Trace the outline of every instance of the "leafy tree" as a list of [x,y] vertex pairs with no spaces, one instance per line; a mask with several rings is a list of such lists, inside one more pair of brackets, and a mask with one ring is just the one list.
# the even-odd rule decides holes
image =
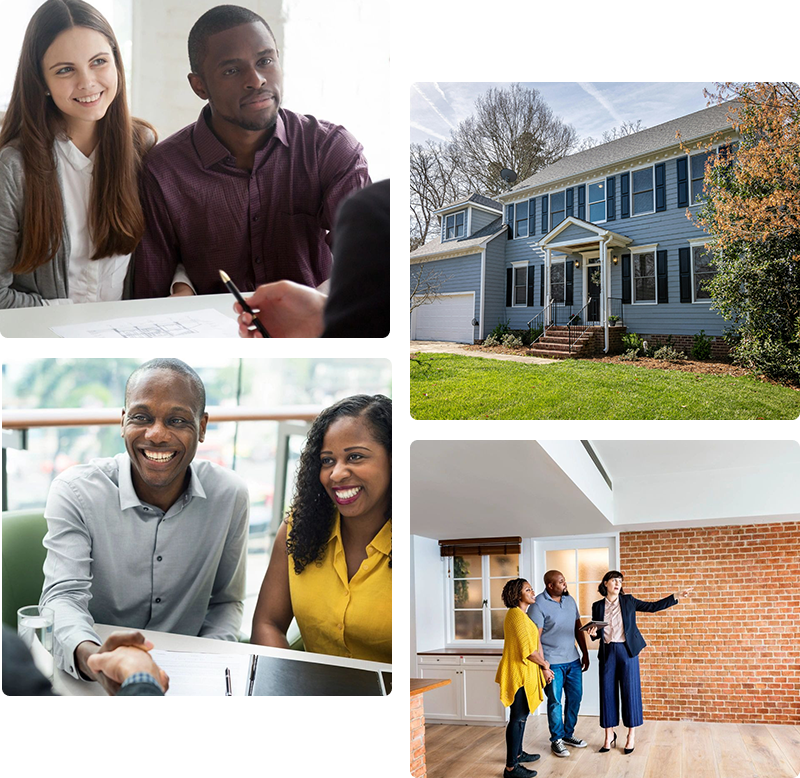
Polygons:
[[728,118],[740,137],[737,149],[710,156],[706,166],[705,189],[706,201],[696,220],[712,237],[708,243],[718,273],[706,284],[715,307],[729,323],[735,344],[732,354],[738,363],[774,378],[800,383],[800,91],[795,83],[723,83],[706,96],[717,102],[734,99]]

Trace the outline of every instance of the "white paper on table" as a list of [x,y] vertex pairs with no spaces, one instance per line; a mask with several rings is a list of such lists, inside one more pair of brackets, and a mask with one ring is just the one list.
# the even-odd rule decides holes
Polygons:
[[238,338],[238,325],[236,319],[231,318],[214,309],[204,309],[182,313],[158,314],[66,325],[54,326],[50,328],[55,334],[64,338]]
[[229,668],[231,673],[233,696],[245,696],[247,691],[251,656],[247,654],[221,654],[175,651],[152,649],[150,653],[153,659],[169,676],[169,688],[166,696],[225,696],[225,669]]

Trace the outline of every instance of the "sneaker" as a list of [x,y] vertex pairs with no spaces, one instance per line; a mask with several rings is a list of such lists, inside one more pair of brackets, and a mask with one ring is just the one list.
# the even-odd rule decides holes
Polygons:
[[540,759],[540,754],[532,754],[522,751],[520,756],[517,761],[521,763],[526,762],[532,762],[536,761]]
[[560,739],[551,743],[551,750],[553,754],[559,757],[567,757],[571,754],[564,744],[564,740]]
[[502,774],[508,778],[532,778],[537,775],[537,771],[529,769],[518,763],[512,770],[504,770]]
[[562,742],[566,745],[577,748],[585,748],[588,744],[584,741],[578,738],[570,737],[563,737]]

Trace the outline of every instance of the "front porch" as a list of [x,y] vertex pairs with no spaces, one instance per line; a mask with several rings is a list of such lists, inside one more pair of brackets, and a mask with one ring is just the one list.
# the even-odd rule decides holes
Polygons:
[[624,350],[621,337],[628,329],[623,326],[608,327],[608,348],[606,352],[605,326],[599,325],[551,325],[529,349],[528,353],[533,356],[554,359],[574,359],[620,353]]

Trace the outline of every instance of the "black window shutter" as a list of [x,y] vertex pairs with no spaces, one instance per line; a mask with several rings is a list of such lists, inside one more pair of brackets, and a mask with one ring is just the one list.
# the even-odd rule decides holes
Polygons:
[[622,258],[622,304],[631,304],[631,254],[623,254],[621,260]]
[[665,163],[662,163],[655,165],[655,209],[657,212],[666,210]]
[[573,188],[567,188],[566,191],[566,198],[565,196],[566,204],[566,217],[570,217],[574,215],[574,192]]
[[630,214],[629,187],[629,173],[626,172],[620,175],[620,188],[621,212],[620,214],[621,218],[628,218]]
[[540,288],[540,307],[544,308],[544,300],[545,278],[545,266],[543,263],[541,266],[541,272],[540,277],[541,281]]
[[513,238],[514,234],[514,204],[507,205],[507,221],[509,228],[507,233],[507,237],[509,240]]
[[527,306],[531,308],[534,304],[535,270],[535,266],[529,265],[527,269]]
[[678,207],[688,207],[689,203],[688,186],[688,157],[684,156],[677,159],[677,185]]
[[569,306],[573,305],[574,268],[574,262],[567,259],[565,262],[565,275],[566,279],[565,288],[565,305]]
[[506,291],[506,307],[512,307],[513,283],[513,268],[508,267],[507,270],[507,277],[506,282],[507,286]]
[[680,287],[680,303],[692,303],[691,277],[691,266],[690,268],[691,253],[689,247],[679,248],[679,265]]
[[541,197],[542,206],[541,225],[542,233],[545,234],[548,232],[548,194]]
[[668,303],[668,286],[667,263],[667,258],[668,254],[666,250],[657,251],[657,303]]
[[606,179],[607,193],[607,207],[606,220],[616,220],[615,205],[615,177],[610,177]]
[[580,185],[582,186],[577,187],[578,195],[578,218],[584,220],[586,219],[586,189],[585,185]]
[[535,198],[533,198],[528,201],[529,216],[528,220],[529,228],[529,236],[533,236],[535,233]]

